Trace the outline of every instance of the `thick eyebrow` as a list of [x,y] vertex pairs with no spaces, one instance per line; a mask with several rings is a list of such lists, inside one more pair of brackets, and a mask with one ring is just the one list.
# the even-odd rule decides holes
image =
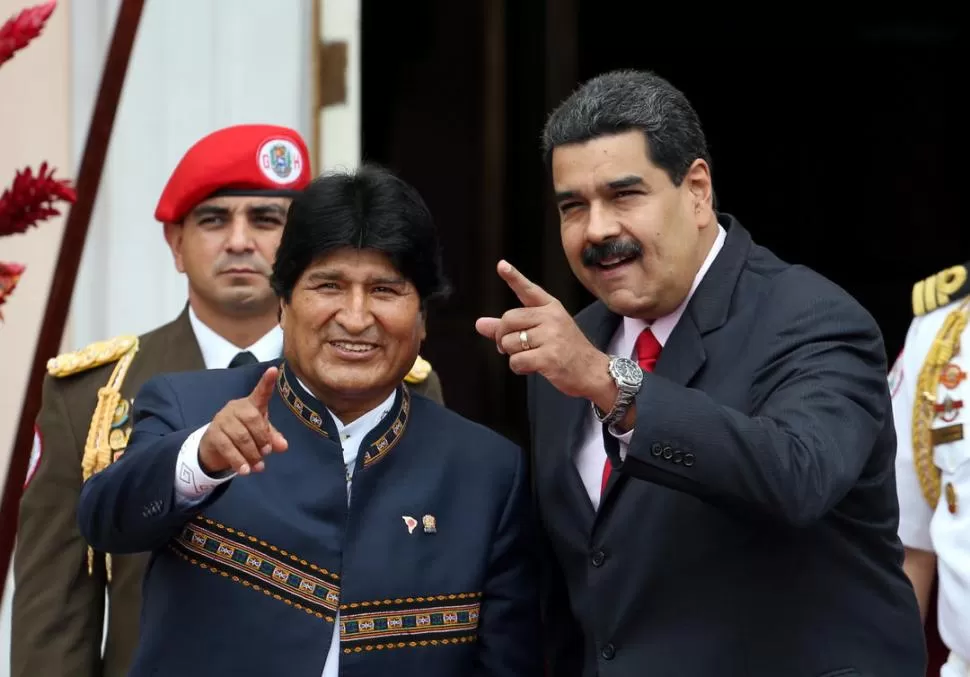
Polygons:
[[[252,218],[257,218],[271,215],[285,218],[287,212],[281,205],[273,204],[267,204],[265,205],[255,205],[247,208],[248,215]],[[217,205],[201,205],[192,210],[191,214],[198,219],[210,216],[226,217],[231,213],[229,208]]]
[[[307,276],[307,283],[330,281],[342,281],[346,279],[346,276],[337,271],[323,270],[319,270],[311,273]],[[371,285],[379,285],[394,286],[407,284],[407,280],[402,277],[371,277],[366,280],[366,284]]]
[[616,190],[638,185],[642,186],[644,183],[642,177],[631,175],[610,182],[606,185],[611,189]]
[[224,207],[212,205],[201,205],[192,210],[191,215],[196,218],[200,219],[206,216],[226,216],[229,214],[229,210]]
[[[615,191],[634,186],[641,186],[645,185],[641,177],[634,175],[629,175],[606,183],[605,186],[611,190]],[[555,194],[556,202],[560,203],[566,200],[578,197],[578,194],[574,191],[562,191]]]
[[367,280],[369,284],[375,285],[398,286],[407,284],[407,280],[400,277],[395,278],[383,277],[373,278]]
[[286,216],[287,210],[280,205],[274,204],[267,205],[259,205],[253,206],[248,209],[248,212],[251,217],[276,216],[283,218]]

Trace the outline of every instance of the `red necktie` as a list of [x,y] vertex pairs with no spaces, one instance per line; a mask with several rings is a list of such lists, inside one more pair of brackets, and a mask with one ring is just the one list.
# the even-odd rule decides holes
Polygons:
[[[639,365],[645,372],[652,372],[663,347],[649,328],[645,328],[638,337],[635,346],[635,353]],[[612,468],[609,458],[607,458],[604,465],[601,484],[601,494],[606,492],[605,491]]]

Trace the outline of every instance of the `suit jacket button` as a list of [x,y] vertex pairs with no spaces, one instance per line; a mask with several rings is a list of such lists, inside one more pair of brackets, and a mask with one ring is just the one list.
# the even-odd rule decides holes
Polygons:
[[694,465],[695,458],[693,453],[688,452],[684,454],[683,463],[685,467],[690,467]]
[[610,642],[602,648],[601,653],[602,658],[606,660],[612,660],[615,655],[615,648]]
[[602,551],[597,551],[592,555],[591,560],[592,565],[597,568],[602,566],[605,561],[606,557],[605,553]]
[[662,450],[662,455],[664,460],[670,460],[673,455],[673,451],[671,447],[665,446]]
[[662,446],[658,443],[654,443],[651,447],[651,451],[652,455],[656,457],[661,455],[662,451]]

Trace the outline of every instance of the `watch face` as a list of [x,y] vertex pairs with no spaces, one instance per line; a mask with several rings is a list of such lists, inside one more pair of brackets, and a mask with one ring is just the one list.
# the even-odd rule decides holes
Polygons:
[[620,385],[638,386],[642,380],[642,370],[636,363],[631,360],[617,357],[612,366],[613,375]]

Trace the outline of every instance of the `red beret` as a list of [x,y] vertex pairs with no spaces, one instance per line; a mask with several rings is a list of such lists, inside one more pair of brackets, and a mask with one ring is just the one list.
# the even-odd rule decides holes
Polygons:
[[201,202],[218,194],[253,195],[292,195],[306,187],[310,180],[311,170],[306,143],[296,131],[285,127],[269,125],[236,125],[216,131],[201,139],[190,148],[176,167],[163,191],[155,212],[155,218],[164,223],[176,223]]

